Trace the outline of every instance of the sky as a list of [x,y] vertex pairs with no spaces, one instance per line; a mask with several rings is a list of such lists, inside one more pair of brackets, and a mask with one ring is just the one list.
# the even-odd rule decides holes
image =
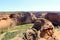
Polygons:
[[60,11],[60,0],[0,0],[0,11]]

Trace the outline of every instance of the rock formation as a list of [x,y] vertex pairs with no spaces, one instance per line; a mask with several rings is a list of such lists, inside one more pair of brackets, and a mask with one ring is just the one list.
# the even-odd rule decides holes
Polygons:
[[[32,28],[27,30],[25,33],[25,37],[27,37],[26,40],[41,40],[41,38],[48,39],[49,40],[50,39],[55,40],[56,39],[54,35],[53,37],[54,33],[54,27],[51,22],[43,18],[40,18],[36,20]],[[35,38],[37,39],[34,39]]]

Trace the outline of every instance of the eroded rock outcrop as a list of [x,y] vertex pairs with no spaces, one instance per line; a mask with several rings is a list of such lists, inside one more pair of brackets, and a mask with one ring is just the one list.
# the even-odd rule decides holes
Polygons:
[[49,40],[56,40],[54,33],[54,27],[51,22],[43,18],[39,18],[41,19],[37,19],[34,24],[34,26],[30,29],[27,30],[25,34],[26,39],[24,40],[40,40],[44,39]]

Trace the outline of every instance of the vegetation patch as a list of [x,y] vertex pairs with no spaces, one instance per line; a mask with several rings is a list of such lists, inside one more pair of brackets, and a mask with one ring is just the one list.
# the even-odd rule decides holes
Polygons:
[[14,38],[19,32],[20,31],[16,31],[14,32],[8,32],[4,35],[5,37],[1,39],[4,40],[8,40]]
[[[9,40],[15,37],[17,36],[15,35],[21,34],[19,35],[22,39],[23,38],[23,34],[27,28],[29,28],[33,26],[33,24],[23,24],[25,25],[20,25],[13,27],[6,29],[0,31],[0,35],[4,33],[6,33],[2,39],[0,40]],[[15,31],[16,30],[18,31]]]

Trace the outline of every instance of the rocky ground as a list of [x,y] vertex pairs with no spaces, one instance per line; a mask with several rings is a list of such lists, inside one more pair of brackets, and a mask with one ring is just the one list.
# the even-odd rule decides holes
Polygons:
[[[26,30],[28,28],[32,27],[33,24],[26,24],[22,25],[16,26],[12,28],[6,29],[0,32],[0,40],[23,40],[23,34]],[[55,31],[55,34],[59,40],[60,40],[60,28],[56,28],[54,29],[58,31]],[[44,40],[42,37],[40,40]]]

